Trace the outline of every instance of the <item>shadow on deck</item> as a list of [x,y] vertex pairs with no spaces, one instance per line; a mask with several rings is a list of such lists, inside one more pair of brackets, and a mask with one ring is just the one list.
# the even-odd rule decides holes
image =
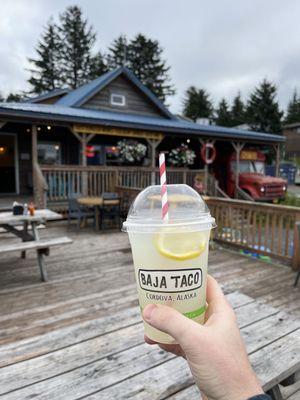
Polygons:
[[[35,362],[35,357],[41,355],[49,356],[58,349],[64,348],[65,353],[72,352],[69,357],[73,371],[69,378],[66,373],[64,384],[70,385],[70,391],[75,380],[77,385],[85,386],[85,379],[88,374],[90,381],[89,395],[73,395],[72,399],[82,398],[97,399],[102,397],[93,396],[92,375],[96,371],[89,367],[89,360],[85,355],[94,351],[96,358],[106,357],[115,362],[107,368],[115,368],[114,376],[118,375],[118,365],[126,363],[126,351],[122,352],[121,359],[115,354],[121,350],[122,337],[128,337],[128,349],[139,345],[142,337],[142,328],[140,323],[137,328],[138,309],[131,254],[127,237],[124,233],[97,233],[88,229],[78,233],[67,232],[74,240],[73,245],[55,249],[47,259],[49,282],[41,284],[34,253],[29,253],[27,259],[23,260],[13,255],[0,258],[0,368],[14,363],[13,376],[0,369],[1,382],[6,382],[0,390],[0,397],[11,400],[21,398],[17,389],[23,387],[22,398],[29,399],[35,392],[38,399],[64,399],[65,389],[58,397],[57,378],[47,384],[47,391],[44,391],[43,381],[48,377],[59,376],[65,368],[64,359],[56,360],[54,372],[46,358],[40,357]],[[284,311],[300,317],[300,287],[292,288],[295,274],[289,267],[261,262],[221,248],[211,251],[209,263],[209,271],[222,285],[226,293],[238,290],[247,295],[265,302]],[[53,223],[49,228],[41,231],[41,237],[60,235],[67,229],[65,223]],[[95,349],[89,349],[92,329],[100,336],[110,332]],[[170,355],[160,355],[161,362],[168,360]],[[76,367],[86,365],[84,374]],[[34,389],[26,391],[26,387],[34,384]],[[101,374],[95,377],[98,384]],[[27,360],[26,367],[20,361]],[[109,386],[114,382],[104,382]]]

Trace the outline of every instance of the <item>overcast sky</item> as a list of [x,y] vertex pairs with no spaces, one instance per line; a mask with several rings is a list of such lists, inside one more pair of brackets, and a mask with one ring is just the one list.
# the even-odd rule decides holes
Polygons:
[[216,104],[223,95],[230,101],[239,89],[245,99],[249,91],[265,77],[277,83],[280,106],[285,107],[295,87],[300,90],[300,0],[252,0],[247,2],[239,0],[84,0],[73,1],[61,0],[19,0],[7,1],[1,0],[0,41],[0,93],[5,94],[27,89],[28,66],[27,57],[35,55],[34,49],[43,27],[51,15],[55,17],[69,5],[77,4],[81,6],[85,15],[98,33],[98,38],[96,48],[104,51],[114,38],[121,34],[126,34],[130,38],[141,32],[159,41],[164,50],[164,56],[171,68],[170,75],[177,90],[176,95],[167,100],[173,112],[181,112],[184,90],[190,85],[207,88]]

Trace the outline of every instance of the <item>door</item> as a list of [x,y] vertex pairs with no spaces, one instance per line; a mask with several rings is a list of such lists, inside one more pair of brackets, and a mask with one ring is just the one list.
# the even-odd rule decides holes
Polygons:
[[16,174],[16,139],[15,135],[11,134],[0,134],[0,194],[9,193],[17,193]]

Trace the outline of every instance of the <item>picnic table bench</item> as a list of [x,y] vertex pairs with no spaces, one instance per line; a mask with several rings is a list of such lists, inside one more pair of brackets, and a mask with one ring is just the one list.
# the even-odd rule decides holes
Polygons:
[[[199,400],[200,395],[185,360],[163,351],[157,347],[145,344],[143,338],[143,329],[139,308],[126,297],[123,301],[128,307],[117,310],[117,306],[123,298],[107,291],[103,295],[102,307],[107,301],[107,315],[88,320],[34,337],[29,340],[25,339],[19,343],[9,343],[0,348],[1,383],[0,396],[4,400],[28,400],[34,397],[43,400],[49,399],[64,400],[87,399],[123,400],[127,399],[146,400],[168,399],[173,400]],[[226,295],[236,312],[238,323],[245,341],[250,360],[265,390],[270,392],[275,400],[281,400],[282,387],[279,382],[287,382],[300,367],[300,320],[238,292],[234,292]],[[291,400],[299,399],[299,392],[293,393],[290,389]],[[134,284],[126,289],[136,298]]]
[[0,212],[0,227],[1,231],[10,233],[21,239],[23,242],[15,243],[17,242],[9,243],[0,243],[0,254],[15,252],[20,251],[22,255],[22,259],[26,257],[26,251],[31,250],[36,250],[37,254],[38,265],[40,270],[42,281],[47,281],[48,277],[44,257],[49,254],[50,248],[55,246],[64,245],[72,243],[71,239],[65,236],[52,238],[42,239],[39,238],[38,227],[41,223],[43,225],[46,221],[51,220],[62,219],[61,215],[50,210],[45,209],[43,210],[36,210],[34,215],[13,215],[12,212]]

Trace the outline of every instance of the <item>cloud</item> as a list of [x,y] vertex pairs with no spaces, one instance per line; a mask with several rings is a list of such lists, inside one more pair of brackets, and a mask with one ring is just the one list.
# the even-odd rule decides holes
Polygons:
[[[187,87],[192,84],[207,89],[216,103],[224,96],[230,100],[240,90],[244,98],[265,77],[277,83],[280,106],[285,107],[295,87],[300,88],[300,74],[299,70],[300,50],[298,15],[300,14],[300,3],[296,0],[291,0],[287,3],[277,0],[243,2],[236,0],[212,0],[208,2],[200,0],[114,0],[82,0],[75,3],[80,5],[89,21],[98,32],[97,47],[104,51],[114,38],[123,33],[131,37],[137,33],[142,32],[159,41],[165,50],[164,55],[171,68],[170,75],[177,89],[177,94],[167,100],[174,112],[180,112],[184,93]],[[14,2],[3,2],[0,29],[0,91],[4,93],[26,89],[28,74],[25,70],[28,66],[27,57],[34,55],[34,49],[43,27],[51,15],[56,16],[74,2],[53,0],[49,2],[45,0],[14,0]]]

